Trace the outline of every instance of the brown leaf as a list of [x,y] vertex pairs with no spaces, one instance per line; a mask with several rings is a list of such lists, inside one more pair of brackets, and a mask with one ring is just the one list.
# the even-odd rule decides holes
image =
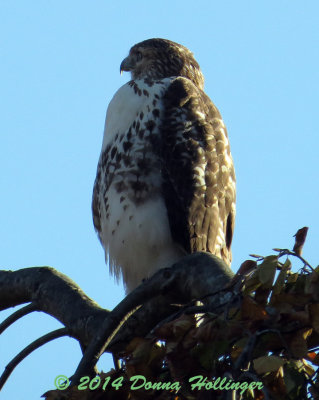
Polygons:
[[312,366],[307,362],[303,359],[302,361],[303,365],[303,368],[306,373],[309,377],[313,376],[315,372]]
[[319,304],[309,304],[308,308],[309,310],[310,315],[310,319],[312,326],[317,333],[319,333]]
[[308,353],[306,358],[310,360],[311,361],[313,361],[317,355],[315,352],[310,352]]
[[287,282],[290,283],[295,283],[297,281],[299,274],[297,273],[292,273],[288,275]]
[[217,329],[215,320],[211,321],[209,321],[202,324],[197,328],[194,334],[194,339],[201,342],[206,342],[215,340],[215,338],[218,334],[218,329]]
[[235,360],[242,354],[243,350],[247,344],[248,339],[247,337],[243,337],[234,344],[232,349],[231,352],[231,356],[233,360]]
[[278,308],[280,308],[280,305],[286,303],[296,307],[296,308],[300,309],[307,305],[311,299],[311,296],[307,295],[302,295],[286,293],[281,293],[276,295],[274,301],[272,304],[277,306],[278,303]]
[[295,239],[295,243],[293,249],[293,250],[297,255],[301,256],[303,247],[306,239],[307,233],[309,228],[308,227],[304,227],[300,229],[299,229],[295,235],[294,234]]
[[268,318],[267,312],[265,311],[264,307],[261,306],[257,303],[251,298],[247,296],[243,298],[241,310],[242,317],[243,319],[247,319],[251,321],[264,320]]
[[253,362],[254,368],[257,374],[264,374],[264,373],[277,371],[285,364],[285,360],[277,356],[271,355],[269,356],[264,356],[254,359]]
[[287,391],[285,383],[285,379],[281,376],[278,369],[278,371],[269,373],[263,377],[263,382],[266,387],[268,392],[270,392],[272,396],[270,397],[273,399],[286,399],[287,397]]
[[309,326],[309,313],[306,311],[295,311],[290,313],[289,314],[289,318],[288,316],[287,320],[292,321],[296,321],[300,322],[300,325],[303,326]]
[[318,385],[314,386],[314,385],[309,387],[309,393],[310,393],[312,397],[310,398],[313,400],[319,400],[319,390]]
[[306,339],[312,333],[312,329],[306,328],[298,331],[290,340],[289,345],[290,345],[290,349],[294,357],[298,358],[298,359],[306,357],[308,352],[308,347]]
[[319,274],[317,270],[314,270],[309,276],[310,283],[307,286],[307,294],[310,294],[312,297],[314,302],[319,302]]
[[176,319],[158,327],[154,332],[154,335],[163,340],[180,338],[186,334],[192,327],[195,327],[195,321],[193,315],[187,315],[183,314],[183,315]]
[[246,275],[250,273],[250,272],[256,268],[257,264],[257,262],[252,260],[247,260],[243,262],[239,268],[236,274],[242,275]]
[[256,269],[257,263],[256,261],[250,260],[245,260],[241,265],[235,275],[228,284],[226,284],[225,288],[227,288],[231,287],[237,283],[243,276],[248,276],[252,271]]
[[271,288],[270,287],[266,288],[262,285],[256,289],[254,298],[256,301],[258,303],[262,305],[266,306],[271,290]]
[[129,353],[133,354],[134,357],[139,357],[142,355],[140,354],[145,354],[145,352],[151,348],[152,344],[150,341],[140,337],[134,337],[127,346],[126,348],[126,352]]
[[275,306],[276,309],[279,313],[284,314],[290,314],[296,311],[295,310],[293,306],[293,305],[287,302],[281,301],[280,295],[281,294],[272,296],[272,299],[271,306]]
[[308,355],[304,357],[312,363],[318,366],[319,364],[319,355],[315,352],[311,352],[307,354]]
[[189,315],[182,315],[181,317],[176,320],[172,327],[175,335],[175,337],[179,338],[184,336],[190,329],[194,327],[194,320],[193,316]]

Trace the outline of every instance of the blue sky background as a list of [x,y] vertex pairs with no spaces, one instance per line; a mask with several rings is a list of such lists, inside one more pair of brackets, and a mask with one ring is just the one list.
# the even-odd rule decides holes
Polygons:
[[[206,80],[205,90],[221,111],[228,129],[236,168],[238,197],[236,227],[233,245],[233,270],[252,253],[269,255],[273,247],[293,247],[293,235],[299,227],[310,226],[304,255],[315,267],[318,262],[317,248],[319,235],[318,212],[319,189],[318,180],[318,92],[319,4],[316,0],[303,2],[293,0],[269,1],[189,1],[135,2],[36,0],[30,2],[2,0],[0,4],[0,231],[0,266],[5,269],[50,265],[69,276],[90,296],[102,306],[112,309],[120,300],[125,292],[109,276],[102,249],[93,229],[90,206],[92,189],[101,145],[106,107],[116,90],[130,78],[127,74],[120,76],[119,65],[133,44],[150,37],[163,37],[182,43],[193,51],[204,73]],[[72,375],[80,359],[79,345],[71,339],[59,339],[34,352],[14,371],[0,397],[7,400],[15,398],[38,399],[47,390],[52,389],[55,376],[59,374]],[[36,338],[60,326],[58,322],[47,316],[38,313],[24,318],[6,331],[0,339],[0,370],[4,367],[16,353]],[[104,356],[99,367],[108,370],[112,365],[109,357]],[[4,319],[10,312],[2,312],[0,318]]]

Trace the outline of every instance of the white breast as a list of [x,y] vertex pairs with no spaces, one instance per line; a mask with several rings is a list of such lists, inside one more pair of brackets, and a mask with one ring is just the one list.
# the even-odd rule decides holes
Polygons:
[[[110,103],[107,111],[101,157],[106,149],[110,149],[116,145],[118,152],[124,154],[123,142],[125,142],[129,128],[133,132],[131,136],[132,147],[125,155],[130,157],[130,165],[121,162],[108,168],[108,173],[115,173],[111,185],[103,187],[103,168],[101,180],[101,227],[100,238],[105,250],[109,255],[110,270],[117,277],[122,275],[127,291],[134,289],[143,279],[151,275],[160,268],[170,266],[182,256],[183,252],[172,240],[165,203],[161,193],[161,172],[158,168],[154,168],[156,161],[148,137],[147,128],[143,137],[139,136],[132,128],[134,121],[139,123],[141,129],[144,129],[148,121],[152,120],[156,123],[151,135],[159,134],[158,126],[163,109],[161,99],[172,78],[167,78],[156,84],[149,86],[142,81],[135,81],[137,87],[129,83],[122,86],[115,94]],[[143,201],[136,201],[130,184],[135,178],[153,190],[147,191]],[[139,169],[139,162],[142,157],[150,164],[154,163],[152,171],[144,174]],[[155,108],[161,113],[156,119],[152,113]],[[117,184],[124,182],[124,188],[119,191]],[[124,135],[124,140],[120,139]]]
[[[145,116],[149,114],[149,110],[153,108],[152,102],[156,95],[161,98],[163,93],[171,82],[171,78],[167,78],[160,81],[162,82],[149,87],[143,80],[136,80],[135,82],[143,94],[139,95],[134,92],[134,87],[130,85],[130,82],[123,85],[114,95],[108,107],[106,115],[102,151],[117,133],[125,133],[139,114],[139,113],[143,112]],[[143,91],[147,92],[148,96],[143,93]],[[159,108],[162,105],[158,102]]]

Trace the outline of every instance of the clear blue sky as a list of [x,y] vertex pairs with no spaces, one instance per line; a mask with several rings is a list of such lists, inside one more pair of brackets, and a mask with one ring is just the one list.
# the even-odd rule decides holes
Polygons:
[[[273,247],[292,247],[294,233],[302,226],[310,227],[303,255],[315,266],[318,261],[318,203],[319,199],[318,152],[319,3],[315,0],[304,2],[294,0],[268,1],[189,1],[135,2],[36,0],[30,2],[2,0],[0,4],[0,191],[0,262],[3,269],[48,265],[53,266],[76,281],[86,293],[106,308],[114,308],[125,292],[109,276],[102,249],[93,229],[90,206],[92,189],[101,145],[106,107],[115,91],[130,78],[127,74],[120,76],[119,65],[133,44],[150,37],[164,37],[181,43],[192,49],[206,77],[206,91],[221,111],[228,129],[236,168],[238,197],[236,227],[233,245],[233,267],[235,271],[249,253],[270,254]],[[60,339],[34,352],[14,371],[0,397],[6,400],[22,398],[33,400],[53,387],[54,377],[59,374],[71,375],[80,359],[79,345],[71,339]],[[1,369],[23,347],[39,336],[61,325],[48,316],[37,314],[25,318],[0,337]],[[106,356],[99,365],[106,371],[112,366]],[[10,314],[3,311],[1,319]]]

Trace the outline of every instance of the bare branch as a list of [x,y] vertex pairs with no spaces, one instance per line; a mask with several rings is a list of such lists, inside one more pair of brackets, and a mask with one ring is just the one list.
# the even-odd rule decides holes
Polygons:
[[51,341],[60,337],[66,336],[70,336],[67,328],[60,328],[45,335],[39,338],[26,347],[9,362],[0,378],[0,391],[16,366],[25,358],[35,350],[47,343]]
[[4,309],[28,302],[32,302],[37,309],[50,315],[60,321],[63,325],[69,329],[70,336],[76,338],[84,348],[95,334],[97,328],[108,315],[108,311],[102,308],[82,291],[78,285],[65,275],[49,267],[34,267],[32,268],[27,268],[16,271],[0,271],[0,310]]
[[28,314],[35,311],[38,311],[38,308],[35,303],[31,303],[24,307],[23,307],[12,314],[7,318],[0,324],[0,333],[1,335],[4,331],[6,329],[15,322],[19,319]]
[[288,255],[296,257],[301,260],[304,264],[306,266],[310,268],[312,272],[313,270],[314,272],[314,268],[300,255],[295,252],[288,249],[272,249],[279,252],[278,258],[279,257],[281,257],[285,255]]

